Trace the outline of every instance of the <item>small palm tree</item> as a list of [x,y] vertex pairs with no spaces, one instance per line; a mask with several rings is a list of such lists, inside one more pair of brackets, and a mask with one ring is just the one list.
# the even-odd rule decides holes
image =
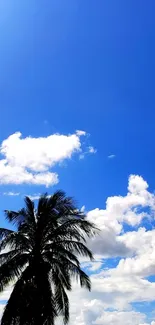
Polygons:
[[54,324],[55,316],[62,315],[65,323],[69,322],[69,301],[66,292],[72,289],[71,282],[72,276],[79,280],[81,286],[90,290],[91,286],[90,279],[80,267],[78,255],[85,256],[92,260],[93,258],[91,251],[85,246],[86,237],[91,237],[96,233],[96,229],[93,224],[87,221],[82,213],[78,211],[72,198],[66,197],[65,193],[61,191],[57,191],[53,196],[49,197],[45,194],[39,198],[37,209],[35,209],[34,202],[28,197],[25,198],[25,207],[17,212],[5,210],[7,220],[15,225],[16,231],[0,228],[0,252],[0,291],[4,290],[6,286],[13,282],[14,288],[5,308],[0,325],[25,325],[29,324],[34,325],[49,325]]

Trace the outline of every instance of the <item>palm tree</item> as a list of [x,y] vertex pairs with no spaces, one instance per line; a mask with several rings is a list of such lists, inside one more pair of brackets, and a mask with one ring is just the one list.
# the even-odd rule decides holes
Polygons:
[[86,238],[95,235],[96,229],[93,224],[87,221],[85,217],[77,208],[72,198],[66,196],[63,191],[58,191],[49,197],[45,194],[39,198],[37,209],[35,209],[34,203],[29,197],[25,197],[25,207],[18,212],[5,210],[6,217],[9,222],[13,223],[15,230],[0,228],[0,252],[0,291],[3,291],[10,283],[14,285],[13,290],[5,308],[0,325],[25,325],[29,324],[34,325],[49,325],[53,324],[56,316],[62,315],[65,323],[69,322],[69,301],[66,291],[72,290],[71,279],[73,277],[80,282],[81,287],[85,287],[90,291],[91,285],[88,275],[81,269],[78,256],[85,256],[92,260],[93,258],[91,251],[86,247]]

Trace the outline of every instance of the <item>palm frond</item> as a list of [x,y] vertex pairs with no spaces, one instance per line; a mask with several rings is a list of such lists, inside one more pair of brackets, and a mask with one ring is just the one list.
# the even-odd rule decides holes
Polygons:
[[47,258],[51,265],[52,265],[53,261],[53,259],[57,258],[58,262],[60,258],[61,261],[61,256],[63,256],[79,265],[79,262],[76,256],[70,251],[66,249],[64,248],[66,247],[61,246],[57,246],[56,248],[52,247],[52,251],[49,250],[44,252],[43,255],[43,257]]
[[3,253],[0,254],[0,265],[3,265],[1,264],[6,263],[15,256],[20,253],[22,252],[20,251],[22,250],[18,249],[19,250],[16,249]]
[[95,226],[95,225],[86,220],[82,219],[79,219],[75,218],[75,219],[70,217],[66,222],[64,222],[54,231],[53,236],[57,237],[58,236],[64,235],[64,232],[70,231],[71,229],[75,231],[76,232],[82,233],[89,237],[91,237],[95,235],[98,230]]
[[28,196],[25,197],[26,213],[27,220],[24,221],[28,221],[29,225],[30,224],[32,223],[35,227],[36,222],[35,215],[35,210],[34,203]]
[[71,275],[76,278],[76,280],[80,279],[80,283],[81,287],[84,287],[90,291],[91,289],[91,282],[89,276],[79,267],[72,262],[71,261],[69,267],[68,265],[68,270]]
[[32,248],[31,247],[29,239],[20,232],[10,232],[5,238],[1,240],[0,245],[0,251],[1,251],[7,247],[9,247],[13,249],[21,249],[23,252],[23,250],[27,251]]
[[[93,256],[92,252],[88,249],[86,245],[85,245],[81,242],[70,240],[59,241],[55,242],[52,244],[51,245],[53,251],[53,253],[56,246],[56,252],[60,250],[60,251],[62,250],[67,251],[69,255],[71,250],[73,253],[77,253],[79,255],[87,257],[91,260],[93,260]],[[71,252],[72,256],[74,255]]]
[[26,216],[26,212],[24,208],[20,210],[16,212],[17,211],[4,210],[6,218],[9,222],[11,222],[16,225],[17,225],[17,227],[22,224],[25,220]]
[[55,288],[55,300],[57,311],[58,309],[58,314],[62,314],[63,318],[64,324],[67,324],[69,321],[69,300],[67,295],[63,287],[60,283],[60,281],[58,281],[58,285]]
[[[67,269],[64,269],[64,265],[60,262],[57,261],[53,266],[50,272],[50,278],[52,282],[55,286],[59,285],[60,282],[61,284],[61,285],[69,291],[71,291],[72,286],[71,285],[71,278],[69,273]],[[65,257],[64,259],[67,261],[68,261]],[[67,265],[67,262],[66,263]]]
[[37,212],[38,217],[39,217],[45,212],[47,201],[47,193],[46,193],[42,195],[41,195],[38,201]]
[[15,280],[16,276],[18,278],[20,275],[24,267],[28,261],[28,254],[18,254],[14,256],[9,260],[0,265],[0,292],[4,290],[4,289],[10,282]]
[[9,229],[4,228],[0,228],[0,240],[1,240],[11,234],[15,232],[14,231]]

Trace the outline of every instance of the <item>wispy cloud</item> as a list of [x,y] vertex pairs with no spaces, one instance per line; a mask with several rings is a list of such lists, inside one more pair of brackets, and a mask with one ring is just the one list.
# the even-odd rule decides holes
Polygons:
[[4,192],[3,195],[8,196],[19,196],[20,194],[20,192],[15,192],[9,191],[11,192]]
[[[32,194],[28,195],[25,196],[27,196],[32,200],[34,201],[39,199],[41,197],[42,193],[36,193],[34,194],[30,195]],[[47,195],[47,198],[50,198],[51,196],[52,195]]]
[[113,159],[117,156],[114,154],[112,154],[108,156],[108,159]]
[[25,195],[27,196],[32,200],[38,200],[40,198],[41,194],[42,193],[36,193],[32,195]]
[[92,146],[88,146],[90,147],[87,147],[86,151],[81,153],[79,156],[79,158],[80,160],[85,158],[86,155],[91,154],[95,154],[97,151],[97,149]]
[[78,136],[85,136],[86,134],[86,132],[82,130],[77,130],[76,133]]
[[96,150],[93,146],[89,146],[88,148],[88,152],[94,154],[97,152],[97,148]]

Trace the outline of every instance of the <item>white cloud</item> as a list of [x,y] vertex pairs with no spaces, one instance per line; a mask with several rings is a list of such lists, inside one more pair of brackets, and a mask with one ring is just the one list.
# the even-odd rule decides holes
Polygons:
[[97,261],[93,262],[89,268],[89,271],[94,272],[100,269],[103,263],[102,261]]
[[83,153],[79,155],[79,159],[81,160],[84,159],[85,155],[84,153]]
[[138,324],[141,325],[155,325],[155,321],[150,322],[152,323],[148,323]]
[[[71,303],[70,305],[71,311],[71,315],[70,324],[81,324],[85,325],[98,324],[99,320],[105,321],[109,324],[110,317],[116,319],[119,325],[127,324],[138,325],[146,322],[147,318],[145,314],[142,314],[132,310],[131,303],[138,302],[142,304],[155,300],[155,284],[136,276],[119,277],[109,276],[103,276],[102,271],[98,274],[91,275],[92,285],[92,290],[90,293],[86,290],[82,289],[75,283],[73,287],[73,291],[69,295]],[[128,323],[123,323],[126,317],[126,322],[131,321]],[[135,315],[135,318],[131,317]],[[110,324],[114,325],[112,322]]]
[[82,206],[80,210],[82,213],[85,213],[85,206]]
[[7,301],[9,298],[13,288],[14,287],[10,285],[9,287],[2,292],[0,292],[0,301]]
[[94,154],[98,151],[92,146],[89,146],[88,148],[88,152]]
[[0,149],[0,154],[5,158],[0,160],[0,184],[37,184],[49,186],[49,185],[53,185],[58,183],[58,176],[56,172],[51,172],[51,168],[57,164],[59,164],[66,159],[70,159],[74,153],[82,154],[82,144],[80,140],[80,135],[86,135],[86,131],[77,131],[75,134],[67,135],[54,134],[47,137],[42,137],[36,138],[30,137],[22,138],[22,134],[18,132],[11,135],[5,140],[2,143]]
[[86,134],[86,132],[81,130],[77,130],[76,132],[77,136],[85,136]]
[[[144,217],[150,218],[154,217],[155,200],[154,195],[148,191],[148,184],[144,181],[142,177],[132,174],[129,178],[127,195],[122,197],[118,196],[112,197],[107,199],[105,210],[95,209],[88,212],[87,218],[96,223],[101,230],[100,236],[95,238],[88,243],[96,255],[96,271],[100,270],[100,264],[103,263],[102,269],[96,273],[91,269],[92,264],[87,262],[82,264],[86,270],[95,274],[91,275],[92,285],[92,293],[79,289],[75,284],[75,291],[71,293],[71,324],[85,325],[98,324],[112,325],[116,324],[123,325],[155,325],[154,321],[148,323],[146,315],[132,309],[132,303],[138,302],[142,304],[155,301],[155,284],[144,277],[155,274],[155,230],[147,230],[143,228],[125,233],[123,232],[124,222],[134,227],[134,225],[139,226]],[[108,268],[108,261],[105,265],[104,260],[107,257],[123,256],[124,254],[125,258],[121,259],[115,268]],[[150,215],[142,213],[144,207],[150,210]]]
[[18,192],[13,192],[9,191],[11,192],[4,192],[3,195],[6,196],[19,196],[21,194]]
[[92,276],[92,288],[93,298],[96,297],[96,299],[102,299],[106,308],[114,308],[118,310],[125,310],[129,309],[131,303],[135,302],[139,302],[154,301],[155,299],[155,283],[152,283],[145,279],[143,279],[137,276],[132,276],[134,275],[128,276],[116,275],[112,274],[111,276],[106,276],[104,271],[102,271],[98,274]]
[[[123,324],[132,325],[138,325],[142,323],[145,323],[147,319],[146,315],[139,312],[133,310],[129,303],[136,300],[145,301],[152,299],[152,295],[154,295],[154,285],[151,290],[147,288],[147,284],[141,283],[131,279],[127,280],[127,284],[125,280],[121,283],[121,279],[114,279],[112,283],[110,280],[105,280],[96,275],[96,279],[92,277],[92,290],[90,293],[75,284],[73,291],[69,294],[70,302],[70,311],[71,315],[70,320],[70,324],[86,325],[101,324],[113,325],[115,324],[125,325]],[[142,290],[147,291],[145,294]]]
[[82,267],[90,272],[94,272],[100,269],[103,264],[103,261],[98,261],[100,260],[91,262],[90,261],[81,263],[81,265]]
[[[28,195],[30,194],[26,195],[27,196],[32,200],[38,200],[41,196],[43,194],[39,193],[35,193],[35,194],[30,195],[32,194]],[[47,195],[47,198],[50,198],[51,196],[52,195]]]
[[82,152],[79,156],[79,158],[80,160],[85,158],[86,155],[91,154],[95,154],[97,152],[97,148],[96,150],[93,146],[88,146],[90,147],[87,147],[85,152]]
[[125,312],[123,311],[115,311],[111,312],[107,311],[105,311],[95,320],[94,324],[98,325],[102,324],[100,325],[139,325],[139,322],[143,321],[146,318],[144,314],[138,312],[132,311]]
[[[82,267],[91,273],[92,289],[90,293],[83,289],[75,283],[73,285],[73,291],[69,293],[71,313],[70,324],[77,325],[155,325],[155,321],[151,318],[148,320],[146,315],[133,309],[132,304],[137,302],[143,305],[155,301],[155,282],[151,282],[147,277],[155,274],[155,229],[147,230],[141,225],[144,218],[151,221],[154,217],[155,203],[155,195],[150,192],[147,183],[141,176],[135,175],[130,175],[128,182],[128,187],[126,195],[122,196],[114,196],[107,199],[105,209],[93,209],[87,213],[88,220],[93,221],[101,230],[100,235],[87,243],[95,254],[96,260],[92,262],[85,260],[81,260]],[[116,266],[105,261],[106,257],[111,258],[119,257],[119,259],[112,260]],[[124,224],[131,226],[130,231],[124,233]],[[3,295],[8,298],[9,291]],[[34,195],[39,197],[39,192]],[[85,207],[81,210],[85,212]]]
[[[82,299],[82,301],[78,299],[78,305],[75,301],[76,307],[72,308],[72,314],[71,318],[70,323],[74,325],[78,324],[79,325],[93,325],[91,324],[102,325],[139,325],[140,323],[145,321],[146,317],[144,314],[138,312],[132,311],[134,310],[123,312],[125,311],[115,311],[117,310],[109,311],[104,309],[104,305],[102,301],[102,300],[95,299],[89,300]],[[75,311],[77,307],[77,314]]]
[[32,195],[25,195],[27,196],[32,200],[38,200],[40,198],[41,194],[42,193],[36,193]]
[[116,157],[116,155],[114,154],[112,154],[108,156],[108,159],[112,159]]
[[[76,283],[73,284],[73,291],[68,293],[70,301],[70,324],[87,325],[100,324],[101,320],[106,323],[102,324],[107,324],[115,325],[112,321],[114,319],[118,324],[122,325],[127,324],[137,325],[145,323],[146,319],[145,315],[132,310],[130,304],[131,302],[140,301],[142,302],[154,300],[155,298],[155,284],[152,284],[145,280],[138,279],[137,277],[117,278],[112,278],[106,277],[99,275],[95,275],[91,277],[92,283],[92,291],[90,292],[80,288],[80,286]],[[9,289],[0,294],[0,300],[6,300],[9,298],[12,288],[10,287]],[[128,322],[125,324],[125,317]]]
[[114,276],[129,276],[133,275],[134,276],[147,277],[155,274],[155,230],[148,231],[147,232],[145,228],[139,228],[138,231],[129,232],[119,237],[119,239],[123,244],[124,242],[126,246],[130,251],[130,252],[133,256],[123,259],[120,260],[116,268],[108,270],[107,273]]
[[[2,143],[1,148],[1,152],[4,156],[10,166],[19,166],[22,168],[28,168],[33,171],[38,172],[47,172],[48,168],[54,166],[58,162],[62,160],[67,158],[71,158],[72,154],[77,151],[80,151],[81,145],[79,137],[75,134],[69,135],[68,136],[57,134],[51,135],[47,137],[33,138],[31,137],[21,138],[21,133],[17,132],[6,139]],[[6,162],[3,160],[4,164]]]
[[0,184],[17,184],[15,185],[22,184],[26,184],[43,185],[50,186],[48,185],[53,185],[58,183],[58,177],[57,173],[48,172],[40,173],[30,172],[26,170],[26,166],[25,168],[18,166],[14,165],[10,165],[6,162],[8,161],[1,160],[0,163]]
[[1,319],[4,309],[5,305],[0,303],[0,319]]
[[[135,175],[130,175],[128,183],[128,190],[126,196],[120,196],[108,197],[105,209],[101,210],[97,208],[88,212],[87,219],[93,222],[102,230],[99,236],[88,242],[88,244],[95,254],[96,258],[96,270],[91,269],[93,264],[86,262],[82,264],[87,271],[92,272],[91,281],[92,279],[92,291],[89,295],[86,291],[80,291],[76,286],[75,295],[71,293],[71,300],[74,307],[72,311],[71,323],[80,325],[95,324],[124,324],[131,325],[149,324],[145,315],[132,310],[131,304],[135,302],[146,303],[155,301],[155,283],[150,282],[146,277],[155,274],[155,230],[147,230],[141,227],[139,229],[124,233],[124,223],[134,227],[140,226],[142,221],[145,216],[149,220],[154,217],[155,197],[148,189],[148,184],[141,176]],[[105,265],[104,260],[107,257],[113,258],[118,256],[122,257],[116,267],[108,268],[108,261]],[[75,312],[75,307],[77,300],[80,302],[78,313]],[[95,306],[95,311],[93,311],[93,303]],[[100,271],[101,262],[103,266]],[[150,325],[154,325],[153,321]]]
[[[127,243],[121,239],[120,235],[123,230],[123,224],[125,223],[133,227],[139,225],[145,217],[149,218],[154,216],[155,202],[155,196],[148,191],[148,184],[144,181],[142,177],[135,175],[130,175],[128,182],[128,193],[124,196],[117,196],[109,197],[106,202],[106,209],[99,209],[97,208],[88,212],[87,215],[88,220],[94,222],[101,231],[100,236],[93,239],[90,243],[90,245],[95,254],[101,254],[105,257],[126,256],[130,254],[131,249]],[[147,208],[150,214],[145,211],[144,213],[143,208]]]

